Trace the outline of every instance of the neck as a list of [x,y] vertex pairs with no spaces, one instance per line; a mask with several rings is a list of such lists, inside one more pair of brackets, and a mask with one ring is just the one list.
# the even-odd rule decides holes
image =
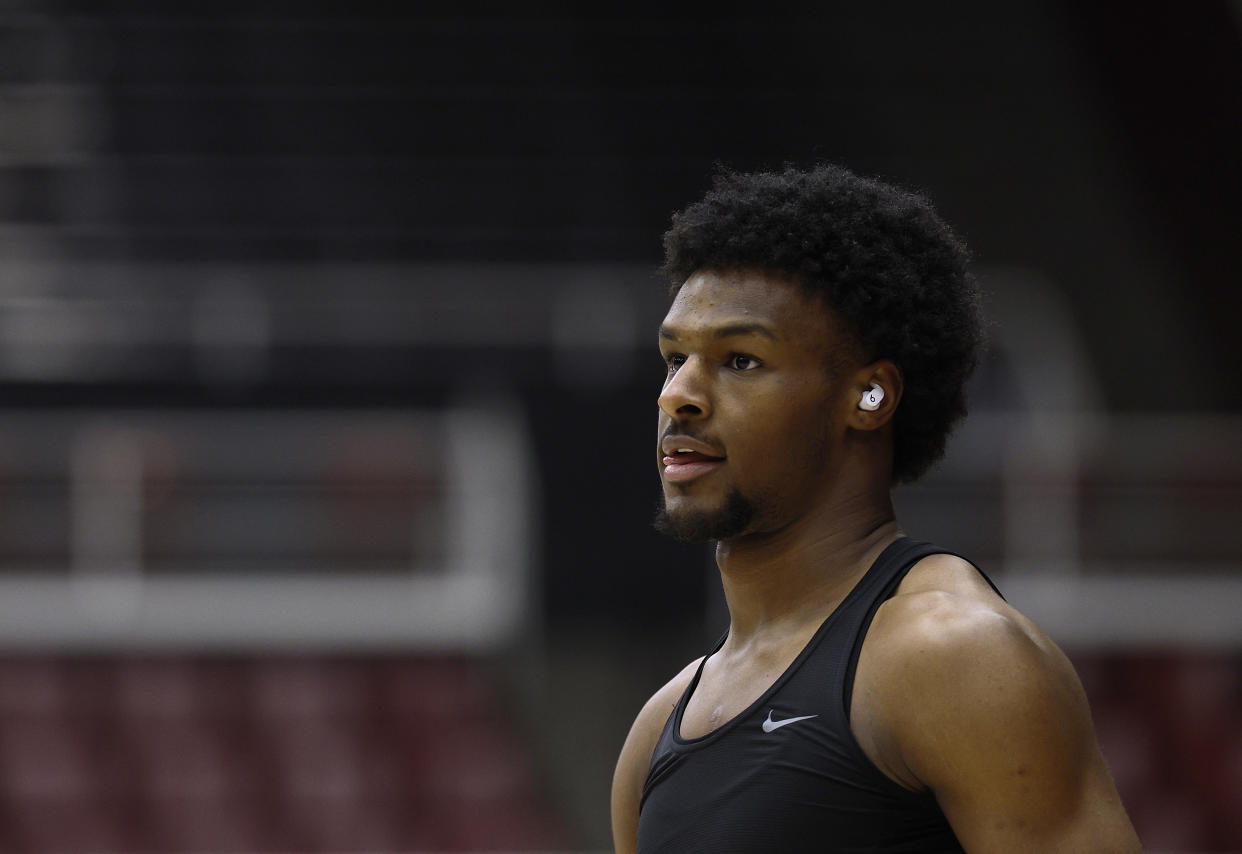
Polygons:
[[845,597],[883,549],[901,535],[887,491],[881,499],[845,507],[823,507],[819,511],[775,531],[749,534],[717,544],[716,557],[730,614],[730,646],[768,637],[778,638],[819,624]]

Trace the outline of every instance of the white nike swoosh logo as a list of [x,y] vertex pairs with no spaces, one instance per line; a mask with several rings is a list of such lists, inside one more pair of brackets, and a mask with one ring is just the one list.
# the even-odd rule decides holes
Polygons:
[[768,717],[762,724],[762,730],[766,733],[770,733],[779,728],[797,722],[817,717],[817,715],[810,715],[787,718],[777,721],[772,721],[772,712],[770,709]]

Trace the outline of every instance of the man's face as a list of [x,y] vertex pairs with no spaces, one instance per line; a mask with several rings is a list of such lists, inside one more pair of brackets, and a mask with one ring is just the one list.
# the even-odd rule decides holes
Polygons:
[[678,292],[661,327],[660,348],[669,369],[659,401],[658,459],[665,503],[656,521],[657,528],[682,540],[705,541],[779,530],[813,509],[831,482],[843,419],[834,416],[847,389],[829,368],[846,351],[838,324],[825,304],[806,294],[789,279],[756,271],[703,271],[693,274]]

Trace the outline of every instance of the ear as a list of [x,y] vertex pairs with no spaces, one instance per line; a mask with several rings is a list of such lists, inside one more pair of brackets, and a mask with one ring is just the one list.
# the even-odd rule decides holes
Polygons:
[[[882,359],[851,373],[849,381],[850,392],[847,396],[851,407],[848,418],[849,426],[858,430],[873,431],[890,422],[900,401],[903,389],[903,380],[899,369],[892,360]],[[858,406],[873,382],[883,390],[882,398],[874,409],[864,409]]]

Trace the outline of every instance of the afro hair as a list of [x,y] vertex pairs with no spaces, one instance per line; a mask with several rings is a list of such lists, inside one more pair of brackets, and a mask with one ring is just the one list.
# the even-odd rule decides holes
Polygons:
[[888,357],[901,369],[905,388],[894,421],[893,483],[914,481],[942,456],[951,427],[966,413],[965,383],[976,365],[983,340],[978,290],[967,269],[968,250],[922,196],[827,164],[805,171],[787,166],[782,172],[719,172],[705,198],[673,216],[671,228],[664,235],[665,265],[673,297],[693,272],[702,269],[754,269],[790,275],[809,293],[822,296],[847,324],[867,362]]

